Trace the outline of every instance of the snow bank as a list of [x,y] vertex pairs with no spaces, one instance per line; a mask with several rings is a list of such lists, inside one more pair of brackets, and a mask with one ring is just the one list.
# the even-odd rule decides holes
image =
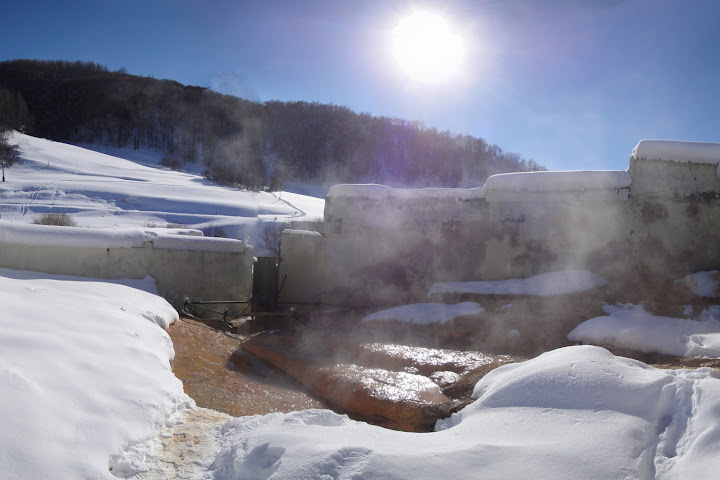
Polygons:
[[[133,445],[152,437],[165,423],[172,413],[193,403],[183,392],[182,384],[170,371],[170,361],[174,355],[171,339],[163,329],[177,319],[177,313],[165,300],[153,294],[123,285],[100,282],[90,279],[64,277],[0,269],[0,398],[3,423],[0,429],[0,464],[5,478],[46,478],[65,479],[88,478],[114,478],[109,469],[117,473],[132,473],[139,465],[125,462],[123,453]],[[145,288],[153,288],[151,279],[125,282]]]
[[424,303],[401,306],[377,312],[363,318],[362,322],[395,322],[419,325],[442,324],[462,317],[476,315],[484,312],[484,308],[479,304],[472,302],[464,302],[453,305],[438,303]]
[[410,199],[417,198],[448,198],[461,199],[480,198],[484,195],[482,188],[463,189],[447,188],[403,189],[398,189],[383,185],[375,184],[339,184],[333,186],[328,193],[327,198],[361,198],[381,201],[390,198]]
[[720,358],[720,307],[712,307],[706,310],[696,319],[687,319],[656,316],[645,311],[642,306],[628,304],[620,306],[604,306],[603,308],[608,315],[591,319],[584,322],[568,334],[568,340],[601,345],[609,345],[644,352],[653,352],[684,357],[705,357]]
[[448,282],[441,282],[433,284],[427,296],[446,294],[507,295],[520,295],[551,296],[582,292],[607,284],[606,280],[600,276],[584,270],[567,270],[542,274],[523,279],[514,279],[494,281]]
[[202,237],[202,232],[189,229],[165,232],[160,229],[128,228],[91,228],[67,227],[27,224],[0,220],[0,243],[4,243],[33,246],[51,246],[97,248],[138,248],[143,247],[145,242],[152,242],[155,247],[168,249],[198,251],[227,252],[243,252],[245,247],[242,241],[233,239],[209,237]]
[[672,161],[682,163],[692,163],[717,164],[720,162],[720,144],[716,143],[689,142],[685,141],[656,140],[641,140],[635,147],[632,152],[632,156],[638,159],[642,158],[646,159]]
[[715,270],[690,274],[678,281],[689,288],[693,293],[701,297],[712,298],[717,298],[720,287],[720,271]]
[[625,171],[541,171],[537,172],[524,172],[493,175],[487,179],[484,188],[486,194],[495,191],[528,192],[554,192],[577,191],[601,189],[617,189],[628,188],[631,184],[631,176]]
[[530,478],[537,479],[706,478],[720,466],[720,432],[717,414],[720,407],[720,382],[712,369],[673,372],[656,369],[633,360],[616,357],[599,347],[581,346],[556,350],[524,363],[499,367],[481,380],[473,391],[478,400],[439,425],[437,433],[417,434],[384,430],[321,409],[230,420],[218,433],[221,450],[210,467],[208,476],[219,480],[241,478],[295,479],[299,478],[468,479],[482,478],[505,479]]

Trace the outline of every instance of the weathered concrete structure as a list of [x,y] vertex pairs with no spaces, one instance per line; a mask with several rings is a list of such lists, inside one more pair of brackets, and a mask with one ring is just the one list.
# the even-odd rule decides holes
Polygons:
[[643,141],[634,149],[628,171],[588,172],[538,172],[492,176],[482,188],[405,190],[376,185],[339,185],[328,193],[322,236],[290,230],[282,234],[280,276],[286,279],[280,300],[362,304],[397,304],[422,298],[434,282],[519,278],[562,269],[588,269],[609,279],[622,278],[638,272],[658,278],[678,278],[696,271],[720,268],[720,251],[714,247],[720,240],[720,178],[717,171],[720,160],[720,145],[689,142]]
[[18,224],[0,220],[0,268],[6,268],[103,279],[143,278],[148,275],[154,277],[158,293],[179,309],[184,298],[221,300],[249,299],[252,289],[252,267],[254,259],[252,249],[239,240],[203,237],[199,231],[187,231],[180,235],[148,229],[97,229]]
[[[529,277],[541,273],[570,269],[586,269],[611,280],[639,274],[657,279],[676,279],[697,271],[720,269],[720,200],[720,145],[689,142],[641,141],[633,152],[628,171],[564,172],[535,172],[492,176],[481,188],[404,190],[378,185],[339,185],[332,188],[327,197],[322,228],[322,232],[294,229],[283,232],[280,263],[281,301],[304,303],[395,305],[423,299],[432,283]],[[149,229],[93,229],[23,225],[0,220],[0,267],[97,278],[140,278],[154,276],[159,293],[178,307],[184,296],[205,299],[249,300],[252,289],[253,250],[240,241],[192,236],[200,232],[163,233]]]

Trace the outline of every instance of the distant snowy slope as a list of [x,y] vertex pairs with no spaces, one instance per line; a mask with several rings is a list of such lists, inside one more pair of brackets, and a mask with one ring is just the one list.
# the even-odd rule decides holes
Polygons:
[[142,159],[140,163],[74,146],[15,133],[9,141],[18,145],[21,161],[15,166],[6,170],[6,182],[0,184],[0,194],[2,198],[2,220],[30,223],[40,214],[50,212],[70,213],[80,225],[97,227],[157,225],[162,226],[168,223],[177,223],[201,229],[215,225],[223,228],[228,236],[238,238],[249,236],[256,245],[259,238],[258,225],[265,222],[283,222],[303,218],[322,218],[325,200],[291,193],[254,192],[220,186],[196,174],[178,172],[152,165],[152,155],[132,155],[133,151],[127,151],[129,157]]

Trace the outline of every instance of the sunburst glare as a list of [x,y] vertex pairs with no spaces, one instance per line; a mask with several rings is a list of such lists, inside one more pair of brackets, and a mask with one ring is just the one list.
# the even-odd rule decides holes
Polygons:
[[464,56],[464,42],[460,35],[454,32],[450,24],[441,15],[426,11],[416,11],[399,21],[393,31],[392,40],[392,54],[400,69],[410,78],[421,83],[432,84],[444,83],[457,77],[462,67]]

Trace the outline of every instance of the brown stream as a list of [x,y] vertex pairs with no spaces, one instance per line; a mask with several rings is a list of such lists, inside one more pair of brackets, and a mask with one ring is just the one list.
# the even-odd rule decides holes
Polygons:
[[168,332],[172,338],[175,350],[175,359],[172,366],[174,374],[183,382],[185,391],[199,406],[216,410],[235,416],[243,416],[276,412],[287,412],[311,408],[325,408],[324,404],[283,373],[269,367],[263,362],[240,348],[241,336],[195,320],[183,318],[169,327]]

